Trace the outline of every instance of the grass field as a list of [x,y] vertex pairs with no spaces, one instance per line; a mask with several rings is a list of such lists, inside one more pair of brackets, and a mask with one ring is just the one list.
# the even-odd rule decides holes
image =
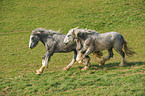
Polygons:
[[[78,96],[76,95],[83,96],[101,96],[144,96],[145,94],[145,0],[0,0],[0,96],[30,96],[28,95],[36,96],[44,96],[48,95],[49,96],[53,95],[60,96]],[[68,53],[58,53],[54,54],[50,61],[47,68],[42,75],[36,75],[35,70],[41,67],[41,61],[42,57],[45,52],[45,47],[40,43],[35,49],[31,50],[28,48],[29,38],[31,31],[35,29],[40,27],[48,29],[59,30],[60,28],[61,33],[65,34],[72,28],[76,27],[78,26],[81,28],[87,28],[91,29],[96,30],[100,33],[115,31],[123,35],[128,43],[128,45],[137,53],[132,57],[126,57],[128,64],[124,67],[120,67],[118,66],[122,58],[114,50],[114,57],[106,63],[105,67],[99,67],[98,63],[100,59],[96,58],[91,54],[91,62],[92,66],[89,70],[83,71],[78,70],[84,66],[76,63],[69,71],[63,71],[62,69],[69,64],[72,58],[73,54],[72,52]],[[108,54],[104,51],[104,56]]]

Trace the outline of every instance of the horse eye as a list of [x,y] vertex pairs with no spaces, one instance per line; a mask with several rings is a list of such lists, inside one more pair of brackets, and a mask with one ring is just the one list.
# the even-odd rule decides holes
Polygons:
[[34,39],[34,37],[31,38]]
[[68,37],[71,37],[71,35],[68,35]]

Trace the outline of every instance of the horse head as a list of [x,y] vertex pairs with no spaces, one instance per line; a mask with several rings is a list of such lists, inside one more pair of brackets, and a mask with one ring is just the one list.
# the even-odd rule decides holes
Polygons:
[[39,41],[41,41],[45,46],[45,42],[47,42],[47,38],[53,38],[53,35],[58,34],[58,35],[61,34],[61,33],[53,31],[54,30],[47,30],[43,28],[37,28],[37,29],[32,31],[29,42],[29,48],[33,49],[34,48],[36,47]]
[[76,31],[78,27],[77,27],[75,28],[74,28],[70,30],[69,31],[64,39],[64,44],[66,44],[66,45],[71,43],[74,42],[77,36]]
[[35,48],[40,40],[40,37],[37,35],[40,35],[42,33],[38,31],[40,30],[33,30],[30,37],[29,44],[29,48],[33,49],[34,48]]

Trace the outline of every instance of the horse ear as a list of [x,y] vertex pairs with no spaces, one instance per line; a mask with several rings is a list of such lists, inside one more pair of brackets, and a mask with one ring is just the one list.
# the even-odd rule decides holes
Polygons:
[[42,33],[41,32],[37,32],[34,34],[38,35]]
[[34,35],[38,35],[42,33],[38,31],[39,32],[33,32]]
[[74,29],[73,31],[75,35],[75,37],[78,37],[79,32],[78,31],[74,32]]
[[37,32],[36,34],[41,34],[41,32]]
[[78,37],[85,37],[86,35],[86,33],[82,32],[78,32],[80,31],[76,32],[75,31],[75,36]]

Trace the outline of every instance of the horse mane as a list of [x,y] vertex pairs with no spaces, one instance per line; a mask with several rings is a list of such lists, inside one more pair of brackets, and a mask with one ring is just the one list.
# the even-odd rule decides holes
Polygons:
[[98,34],[98,32],[94,30],[88,29],[87,28],[83,29],[74,28],[73,30],[74,30],[80,33],[81,33],[94,34]]
[[44,28],[38,28],[34,30],[33,29],[32,34],[37,34],[39,32],[46,34],[56,34],[61,35],[60,31],[47,30]]
[[85,28],[87,29],[82,29],[84,32],[89,33],[99,33],[97,31],[89,29]]

